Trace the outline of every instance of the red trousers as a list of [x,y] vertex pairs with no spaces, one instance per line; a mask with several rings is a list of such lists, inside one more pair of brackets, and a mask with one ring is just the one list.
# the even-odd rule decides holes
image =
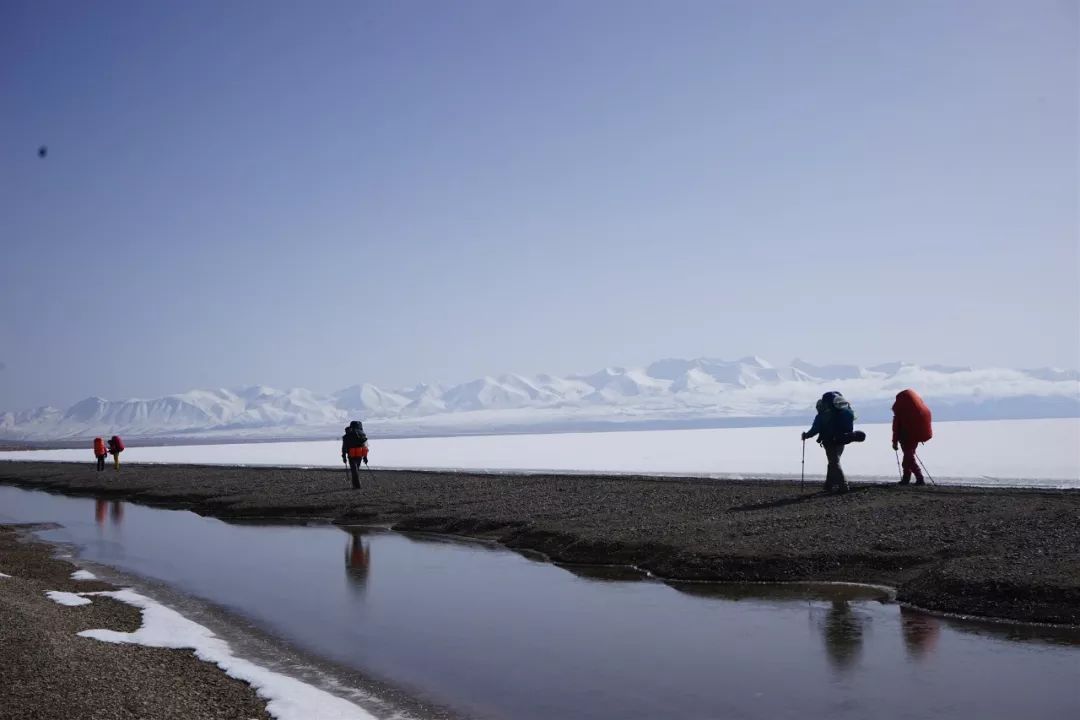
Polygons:
[[918,442],[911,442],[901,441],[900,444],[903,454],[902,465],[903,474],[901,479],[906,482],[910,480],[913,473],[917,482],[923,482],[923,475],[921,470],[918,465],[915,455]]

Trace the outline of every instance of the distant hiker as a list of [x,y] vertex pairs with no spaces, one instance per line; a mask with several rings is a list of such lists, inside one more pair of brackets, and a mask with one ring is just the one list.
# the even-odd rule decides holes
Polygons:
[[108,453],[113,455],[115,471],[118,471],[120,463],[120,453],[124,451],[125,446],[122,440],[118,435],[113,435],[108,442]]
[[359,469],[361,464],[367,464],[368,448],[367,444],[368,440],[360,421],[353,421],[346,427],[342,440],[342,449],[341,453],[343,462],[348,464],[353,488],[360,488]]
[[95,437],[93,443],[93,450],[97,463],[97,471],[103,471],[105,467],[105,460],[108,453],[106,447],[104,440],[100,437]]
[[906,389],[897,394],[893,407],[892,446],[895,452],[899,447],[903,452],[901,485],[910,484],[911,475],[915,475],[916,485],[925,485],[924,478],[915,455],[918,444],[929,441],[932,437],[932,416],[930,410],[921,398],[914,390]]
[[830,492],[834,489],[839,492],[846,492],[848,487],[840,462],[840,458],[847,443],[864,441],[865,433],[853,430],[855,415],[849,402],[839,392],[833,391],[825,393],[816,405],[817,414],[809,431],[802,433],[803,441],[818,435],[818,441],[824,449],[827,459],[827,469],[825,485],[825,491]]

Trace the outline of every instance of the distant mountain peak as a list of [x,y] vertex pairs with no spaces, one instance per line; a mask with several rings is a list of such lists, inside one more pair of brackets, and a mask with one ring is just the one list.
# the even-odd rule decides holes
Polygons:
[[531,377],[513,373],[487,375],[448,387],[424,382],[403,389],[386,390],[364,381],[326,396],[303,388],[281,390],[260,384],[233,389],[195,389],[158,398],[111,401],[96,396],[85,398],[65,410],[49,408],[0,413],[0,438],[17,440],[83,438],[114,433],[147,438],[205,434],[259,436],[288,433],[337,432],[346,421],[360,417],[386,429],[482,427],[491,430],[535,422],[578,422],[609,423],[738,418],[807,417],[819,392],[841,389],[861,412],[886,412],[899,387],[916,387],[935,407],[969,407],[980,417],[1080,416],[1080,372],[1050,368],[1025,370],[985,369],[943,365],[922,366],[899,361],[865,367],[839,364],[815,365],[797,358],[785,366],[775,366],[759,356],[746,356],[733,360],[707,357],[660,359],[642,368],[611,366],[587,374],[560,376],[541,374]]

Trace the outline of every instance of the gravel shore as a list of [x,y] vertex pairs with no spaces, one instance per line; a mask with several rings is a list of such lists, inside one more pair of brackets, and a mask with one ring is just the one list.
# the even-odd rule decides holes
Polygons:
[[90,604],[72,607],[60,605],[45,596],[47,591],[79,592],[116,589],[102,581],[75,581],[70,577],[76,566],[52,556],[56,549],[43,543],[20,541],[16,526],[0,526],[0,571],[11,577],[0,577],[0,719],[29,720],[92,718],[106,720],[218,718],[225,720],[268,717],[264,703],[249,685],[231,678],[214,665],[198,660],[191,651],[161,649],[128,644],[120,645],[77,636],[79,631],[102,628],[131,633],[142,624],[139,609],[109,598],[95,597]]
[[0,463],[0,483],[77,494],[90,494],[188,510],[224,518],[322,518],[339,523],[364,523],[493,539],[513,548],[539,550],[556,562],[571,564],[631,564],[673,580],[837,580],[880,583],[896,587],[900,601],[933,610],[1016,620],[1080,625],[1080,491],[859,485],[843,496],[824,495],[817,482],[802,492],[796,483],[614,476],[485,474],[375,470],[365,474],[361,490],[351,490],[344,469],[248,468],[206,466],[127,465],[119,472],[96,473],[91,464]]

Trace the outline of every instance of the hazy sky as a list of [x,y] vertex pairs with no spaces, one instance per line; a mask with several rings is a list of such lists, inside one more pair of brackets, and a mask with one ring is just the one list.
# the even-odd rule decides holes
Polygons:
[[330,391],[363,380],[390,387],[426,379],[453,382],[502,371],[563,373],[698,355],[868,363],[896,360],[1006,366],[1080,366],[1080,261],[1078,257],[1078,2],[1073,1],[631,2],[434,2],[55,2],[4,0],[0,8],[0,409],[69,403],[91,394],[117,398],[256,383]]

